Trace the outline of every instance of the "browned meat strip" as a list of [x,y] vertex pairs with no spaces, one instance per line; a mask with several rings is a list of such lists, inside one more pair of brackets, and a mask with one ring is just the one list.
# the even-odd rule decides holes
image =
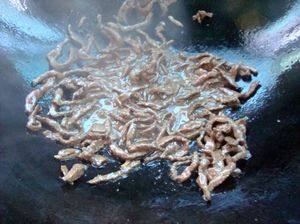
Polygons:
[[120,178],[123,178],[127,176],[129,172],[140,165],[140,161],[126,161],[126,162],[122,164],[120,170],[115,172],[110,173],[105,175],[99,175],[88,181],[89,184],[96,184],[102,182],[113,180]]
[[192,157],[190,165],[185,168],[183,172],[179,175],[177,174],[175,162],[171,168],[171,176],[170,176],[173,180],[178,182],[181,183],[185,181],[190,177],[192,173],[198,166],[199,161],[199,157],[197,152],[194,152]]
[[203,19],[207,17],[211,18],[213,17],[213,13],[207,12],[203,10],[199,10],[193,17],[193,20],[197,20],[199,22],[197,23],[202,23]]
[[[63,181],[67,182],[72,185],[75,183],[73,182],[79,179],[79,178],[83,176],[85,171],[86,171],[88,167],[86,165],[77,163],[78,164],[74,164],[72,167],[62,178]],[[66,172],[66,170],[67,169],[63,168],[63,171]]]

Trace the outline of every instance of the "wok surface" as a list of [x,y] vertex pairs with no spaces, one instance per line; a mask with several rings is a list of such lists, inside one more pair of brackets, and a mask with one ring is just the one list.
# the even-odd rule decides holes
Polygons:
[[[187,25],[183,33],[170,29],[169,35],[177,40],[177,48],[183,49],[193,52],[207,50],[232,62],[242,61],[258,69],[260,73],[255,79],[259,80],[262,86],[256,95],[232,116],[248,116],[250,120],[248,127],[248,142],[252,157],[248,162],[242,164],[243,175],[237,179],[231,179],[216,190],[211,205],[204,202],[195,183],[191,181],[180,186],[169,179],[167,166],[163,163],[145,167],[132,174],[126,179],[93,187],[86,184],[87,176],[73,186],[64,185],[58,178],[60,163],[53,159],[54,153],[61,149],[59,145],[41,136],[28,133],[25,128],[27,119],[24,113],[24,100],[30,89],[30,81],[40,73],[49,69],[44,55],[64,37],[67,24],[73,23],[82,15],[87,15],[92,19],[99,11],[106,18],[110,17],[121,1],[71,0],[40,0],[2,0],[0,4],[0,223],[7,223],[300,223],[300,139],[300,116],[300,62],[300,1],[258,1],[231,0],[217,1],[180,1],[179,6],[171,8],[171,13],[182,19]],[[215,16],[212,21],[201,25],[193,23],[190,18],[198,9],[206,9],[214,12]]]

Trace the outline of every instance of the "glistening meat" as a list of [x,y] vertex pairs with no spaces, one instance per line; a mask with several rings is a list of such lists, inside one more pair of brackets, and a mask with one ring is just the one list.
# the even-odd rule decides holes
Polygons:
[[[240,77],[256,75],[257,70],[242,64],[235,65],[206,52],[191,56],[185,52],[174,51],[170,46],[173,42],[167,38],[168,24],[172,23],[182,28],[183,24],[168,14],[168,7],[177,1],[157,0],[126,0],[120,8],[116,21],[104,21],[101,15],[97,16],[95,29],[87,30],[86,18],[82,18],[76,25],[68,27],[68,37],[47,55],[51,70],[41,75],[32,82],[37,87],[27,96],[25,108],[28,115],[27,127],[33,131],[43,130],[45,136],[66,146],[53,157],[61,161],[73,160],[77,161],[70,170],[65,166],[60,167],[63,173],[62,180],[71,184],[82,176],[88,167],[102,167],[113,161],[106,157],[108,152],[112,158],[121,162],[120,170],[110,173],[100,174],[87,182],[91,184],[114,180],[126,177],[135,169],[154,160],[168,160],[170,167],[170,177],[175,181],[181,183],[193,177],[193,173],[197,174],[196,181],[203,194],[204,200],[211,200],[211,193],[215,187],[221,184],[230,176],[240,173],[235,162],[250,157],[246,142],[246,119],[234,120],[223,113],[225,109],[238,107],[256,92],[260,83],[254,82],[242,93],[237,81]],[[155,30],[156,36],[152,36],[145,31],[153,22],[155,4],[159,5],[162,11],[162,20],[167,19],[170,21],[160,21]],[[213,15],[200,10],[194,18],[201,22],[203,18]],[[136,24],[129,24],[132,15],[137,15]],[[197,142],[197,150],[189,148],[192,142]],[[50,102],[42,104],[41,99],[47,96]],[[61,57],[67,58],[63,63]],[[183,172],[177,171],[183,167]]]

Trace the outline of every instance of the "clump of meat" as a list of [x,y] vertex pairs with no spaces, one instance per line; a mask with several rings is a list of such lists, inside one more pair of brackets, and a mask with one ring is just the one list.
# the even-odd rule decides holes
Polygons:
[[213,13],[204,11],[205,10],[200,10],[192,17],[194,21],[195,19],[196,21],[197,19],[198,23],[202,23],[202,22],[206,17],[211,18],[213,17]]
[[[66,147],[53,156],[60,161],[73,160],[78,161],[69,170],[65,165],[61,166],[62,180],[70,184],[83,176],[89,165],[98,169],[113,161],[106,154],[122,163],[118,171],[97,176],[88,181],[90,185],[125,177],[143,164],[159,159],[169,161],[171,179],[179,183],[185,182],[197,173],[196,182],[202,191],[204,200],[211,200],[211,192],[229,177],[242,171],[235,165],[238,160],[250,158],[246,140],[246,119],[234,120],[224,114],[223,109],[238,107],[256,92],[259,86],[259,82],[252,82],[248,90],[242,92],[236,80],[240,77],[250,77],[257,74],[256,69],[240,64],[232,64],[206,52],[191,56],[183,52],[176,54],[168,48],[173,41],[167,39],[165,33],[168,28],[163,20],[155,28],[156,38],[144,31],[152,22],[154,4],[158,4],[166,17],[168,6],[174,3],[174,0],[126,0],[119,10],[116,22],[104,22],[101,15],[97,16],[97,31],[82,35],[77,30],[85,25],[86,18],[82,18],[76,26],[68,26],[68,37],[47,55],[51,70],[34,79],[32,83],[36,87],[26,98],[25,110],[28,115],[27,128],[33,131],[43,130],[44,136],[60,143]],[[101,33],[108,43],[104,48],[96,39],[96,33]],[[213,15],[200,10],[194,18],[201,22],[204,17]],[[132,19],[127,17],[132,15],[131,11],[137,11],[138,18],[136,24],[128,24]],[[170,15],[167,17],[171,23],[182,28],[183,24]],[[47,95],[51,102],[42,106],[41,99]],[[192,151],[189,144],[193,141],[197,143],[197,149]],[[63,55],[63,48],[66,48],[67,58],[64,62],[60,59]]]

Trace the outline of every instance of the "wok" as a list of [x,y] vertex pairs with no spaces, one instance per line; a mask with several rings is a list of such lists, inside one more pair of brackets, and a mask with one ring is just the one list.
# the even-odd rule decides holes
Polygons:
[[[144,167],[127,178],[115,182],[92,187],[85,183],[87,176],[73,186],[67,186],[58,179],[60,163],[53,159],[54,153],[61,149],[59,145],[46,139],[38,133],[34,135],[27,132],[25,127],[27,119],[24,113],[24,99],[30,90],[30,80],[49,68],[45,56],[66,34],[67,24],[73,23],[83,15],[93,18],[100,12],[105,18],[111,18],[121,1],[115,0],[87,0],[83,1],[75,0],[0,0],[0,223],[7,223],[292,223],[300,223],[300,143],[299,139],[300,111],[300,1],[284,0],[261,0],[183,1],[171,7],[170,12],[186,24],[184,31],[176,31],[170,28],[168,35],[176,40],[175,48],[195,52],[207,50],[232,62],[242,61],[258,69],[260,74],[254,79],[260,80],[262,86],[254,97],[244,104],[239,110],[232,113],[232,117],[249,116],[248,142],[252,157],[249,161],[241,163],[243,173],[240,178],[230,179],[215,190],[211,204],[203,201],[201,194],[193,181],[181,185],[174,183],[169,179],[167,166],[163,163]],[[214,12],[214,18],[201,25],[192,22],[191,17],[199,8]]]

